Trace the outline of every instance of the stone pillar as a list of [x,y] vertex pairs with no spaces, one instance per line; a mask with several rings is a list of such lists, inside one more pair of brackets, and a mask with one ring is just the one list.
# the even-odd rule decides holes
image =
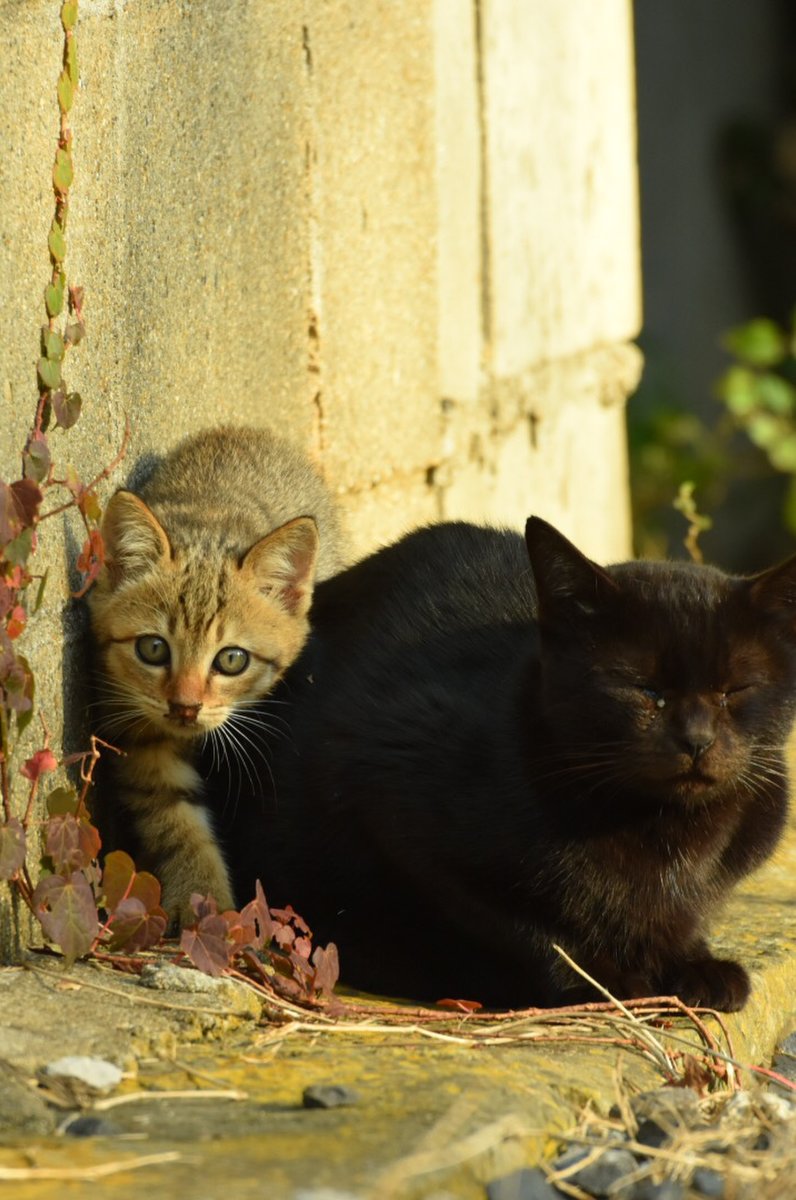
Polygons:
[[[83,0],[77,30],[81,85],[73,111],[75,179],[70,194],[67,267],[70,281],[84,286],[88,337],[69,357],[69,381],[85,400],[76,428],[50,437],[59,466],[72,462],[87,480],[114,457],[129,418],[131,449],[104,492],[121,483],[140,456],[166,450],[183,434],[206,424],[237,419],[275,425],[312,451],[340,496],[357,552],[364,553],[419,523],[448,517],[521,526],[531,511],[550,517],[599,560],[618,559],[630,550],[622,405],[639,369],[628,343],[639,325],[638,267],[630,0],[401,0],[228,0],[223,4],[186,4],[178,0]],[[58,126],[56,87],[63,52],[58,0],[0,0],[2,163],[0,171],[1,422],[0,473],[13,480],[36,401],[35,375],[52,214],[51,168]],[[56,747],[84,744],[82,616],[68,598],[82,532],[69,513],[43,527],[38,564],[51,570],[45,604],[24,636]]]

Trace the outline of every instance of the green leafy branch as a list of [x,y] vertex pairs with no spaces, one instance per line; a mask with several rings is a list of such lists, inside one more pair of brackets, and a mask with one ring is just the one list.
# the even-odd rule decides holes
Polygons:
[[723,340],[726,348],[736,359],[718,381],[717,392],[736,424],[765,455],[776,470],[792,476],[784,512],[786,526],[796,533],[796,309],[789,330],[766,318],[757,318],[728,332]]

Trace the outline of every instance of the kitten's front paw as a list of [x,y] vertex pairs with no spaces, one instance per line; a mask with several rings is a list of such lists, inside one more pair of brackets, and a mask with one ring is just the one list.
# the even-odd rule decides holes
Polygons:
[[676,995],[689,1007],[706,1007],[728,1012],[738,1011],[745,1005],[750,993],[751,985],[748,973],[740,964],[732,960],[720,960],[710,956],[680,964],[664,977],[662,991]]

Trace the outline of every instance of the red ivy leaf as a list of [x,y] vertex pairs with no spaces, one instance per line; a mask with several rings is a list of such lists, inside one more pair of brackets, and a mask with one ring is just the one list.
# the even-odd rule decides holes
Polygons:
[[33,479],[24,479],[14,482],[11,486],[13,500],[23,527],[27,527],[35,523],[43,497],[42,492]]
[[309,960],[312,950],[312,944],[309,938],[303,937],[296,937],[293,946],[294,952],[300,957],[304,959]]
[[7,635],[12,640],[16,639],[24,630],[27,618],[26,610],[20,605],[16,605],[11,611],[6,628]]
[[337,948],[334,943],[329,943],[326,948],[317,947],[312,956],[312,962],[315,968],[315,973],[313,982],[315,990],[321,992],[327,996],[331,995],[339,977],[339,958]]
[[298,931],[310,938],[312,937],[312,933],[309,927],[300,915],[295,912],[290,904],[283,909],[270,908],[270,913],[276,920],[286,925],[291,922]]
[[15,539],[26,528],[34,524],[42,498],[41,491],[33,479],[22,479],[10,485],[0,481],[0,545],[4,546]]
[[[24,662],[13,658],[3,659],[0,663],[0,677],[5,695],[5,703],[18,714],[28,713],[32,708],[32,690],[33,686],[32,677]],[[25,768],[19,768],[23,773]]]
[[229,911],[221,914],[227,926],[227,937],[233,942],[236,951],[248,947],[256,948],[258,936],[256,926],[253,921],[247,923],[242,914],[234,911]]
[[200,970],[212,976],[220,976],[228,966],[235,948],[227,939],[227,924],[223,917],[218,915],[209,915],[204,917],[196,928],[182,930],[180,947]]
[[82,322],[82,309],[84,301],[84,288],[81,286],[70,286],[68,288],[68,296],[69,308],[76,316]]
[[287,957],[294,977],[301,985],[307,993],[311,992],[312,988],[314,973],[307,959],[292,952],[290,952]]
[[22,765],[19,773],[32,782],[37,781],[42,774],[54,771],[58,764],[56,758],[49,749],[43,749],[38,751]]
[[150,911],[140,899],[131,896],[120,901],[115,911],[111,933],[110,950],[115,951],[123,948],[131,954],[148,948],[156,944],[164,934],[168,919],[163,909],[157,907]]
[[161,886],[157,879],[147,871],[137,872],[132,858],[123,851],[114,851],[106,855],[102,879],[102,906],[110,914],[114,914],[127,899],[134,899],[142,905],[145,913],[150,914],[160,913]]
[[481,1010],[483,1007],[482,1003],[477,1001],[447,998],[436,1001],[436,1006],[440,1008],[467,1013],[471,1013]]
[[72,963],[76,959],[90,950],[99,928],[97,911],[91,887],[83,874],[78,871],[67,878],[57,875],[47,876],[40,881],[33,895],[34,909],[47,938],[60,947],[68,963]]
[[45,828],[45,853],[51,858],[56,874],[67,874],[89,865],[98,856],[101,844],[99,834],[95,827],[85,818],[80,819],[69,813],[52,816],[47,822]]
[[190,903],[199,923],[207,917],[217,915],[218,911],[217,903],[212,895],[203,896],[199,893],[192,893],[190,897]]
[[98,529],[92,529],[77,560],[77,567],[86,577],[87,582],[91,582],[97,578],[104,564],[105,558],[105,548],[101,533]]
[[22,866],[25,860],[26,852],[26,834],[21,822],[16,818],[12,818],[5,824],[0,826],[0,879],[6,880],[11,878]]
[[161,885],[155,876],[145,871],[136,872],[130,891],[130,896],[141,901],[147,912],[151,914],[157,911],[163,911],[159,909],[161,897]]
[[109,853],[105,857],[102,881],[102,905],[110,913],[114,911],[127,892],[135,875],[135,867],[132,859],[126,852],[117,850]]
[[275,928],[273,936],[278,945],[283,948],[291,946],[295,939],[295,934],[293,930],[290,926],[280,925]]
[[258,933],[255,948],[260,949],[272,940],[274,933],[274,926],[271,919],[265,895],[261,883],[257,879],[255,899],[245,906],[240,915],[242,924],[256,923]]

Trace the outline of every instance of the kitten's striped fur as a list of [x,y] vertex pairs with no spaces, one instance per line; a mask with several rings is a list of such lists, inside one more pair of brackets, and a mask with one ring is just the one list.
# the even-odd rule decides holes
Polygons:
[[140,849],[138,865],[154,872],[162,882],[164,906],[173,920],[191,919],[190,893],[213,894],[222,912],[233,904],[227,866],[212,829],[194,759],[203,739],[212,738],[220,755],[246,754],[246,708],[268,693],[305,645],[313,584],[341,568],[341,538],[334,504],[323,481],[300,451],[267,430],[227,426],[191,436],[165,457],[138,494],[121,489],[108,503],[102,527],[107,564],[90,595],[92,625],[98,654],[101,727],[108,740],[126,752],[112,767],[102,804],[122,806]]

